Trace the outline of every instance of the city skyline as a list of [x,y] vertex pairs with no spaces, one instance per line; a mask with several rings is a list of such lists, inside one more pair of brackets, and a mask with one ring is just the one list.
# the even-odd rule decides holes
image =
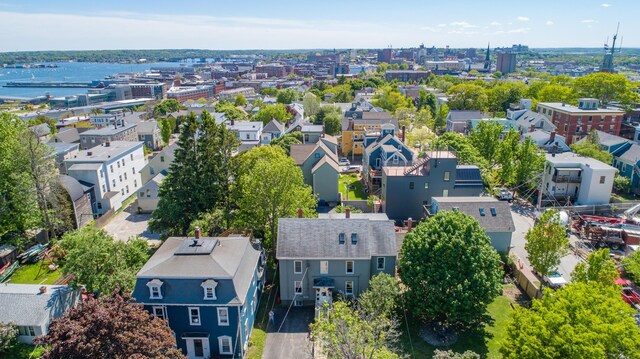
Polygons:
[[500,0],[481,6],[469,1],[430,4],[416,1],[406,1],[392,6],[377,0],[344,2],[332,0],[321,2],[281,2],[276,4],[250,0],[244,2],[240,8],[236,3],[213,4],[203,0],[194,0],[178,3],[160,0],[93,2],[70,0],[56,2],[0,0],[0,32],[8,34],[0,45],[0,51],[69,50],[188,48],[231,50],[256,49],[287,49],[415,47],[422,43],[428,46],[462,48],[470,47],[483,48],[490,42],[492,47],[524,44],[534,48],[573,47],[601,47],[614,33],[619,22],[624,47],[640,47],[640,39],[632,35],[640,33],[640,26],[633,17],[640,8],[640,3],[628,0],[572,1],[539,1],[535,7]]

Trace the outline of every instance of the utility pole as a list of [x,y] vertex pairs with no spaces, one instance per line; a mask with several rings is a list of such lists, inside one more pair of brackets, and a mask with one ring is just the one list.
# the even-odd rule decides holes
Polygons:
[[539,213],[541,211],[541,207],[543,192],[544,185],[547,168],[547,160],[545,159],[543,172],[542,174],[542,178],[538,195],[537,204],[537,209]]

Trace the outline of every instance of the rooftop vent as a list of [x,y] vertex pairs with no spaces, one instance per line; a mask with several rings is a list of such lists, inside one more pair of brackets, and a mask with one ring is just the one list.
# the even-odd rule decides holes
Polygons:
[[485,216],[485,209],[483,208],[479,208],[480,217],[481,216]]
[[496,209],[495,207],[492,207],[490,208],[491,214],[494,218],[497,214]]
[[90,151],[88,152],[87,153],[88,156],[92,156],[94,154]]

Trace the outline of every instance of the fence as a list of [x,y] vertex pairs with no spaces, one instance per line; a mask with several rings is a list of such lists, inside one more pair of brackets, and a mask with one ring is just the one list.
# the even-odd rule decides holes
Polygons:
[[640,204],[640,202],[624,202],[620,203],[613,203],[601,205],[592,205],[570,206],[560,207],[557,209],[571,211],[576,213],[585,214],[593,214],[617,212],[627,210],[636,205]]
[[115,211],[111,208],[101,216],[95,220],[94,225],[95,227],[100,228],[104,227],[115,214]]
[[371,213],[372,209],[368,206],[367,201],[368,200],[342,200],[342,205],[348,206],[352,206],[363,211],[365,213]]
[[513,269],[514,271],[514,277],[517,283],[526,293],[531,299],[532,298],[541,299],[543,294],[540,288],[540,284],[538,279],[517,255],[511,254],[514,261]]

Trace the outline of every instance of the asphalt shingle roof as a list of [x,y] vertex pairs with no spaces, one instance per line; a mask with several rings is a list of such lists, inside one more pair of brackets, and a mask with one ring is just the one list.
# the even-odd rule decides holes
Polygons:
[[[491,197],[433,197],[432,200],[438,202],[439,210],[452,211],[455,207],[459,211],[474,217],[487,232],[511,232],[515,231],[515,227],[508,202],[499,201]],[[495,208],[495,217],[490,208]],[[484,215],[481,214],[480,208],[483,208]]]
[[[79,298],[79,291],[74,291],[71,287],[60,285],[48,285],[10,284],[2,284],[0,287],[0,322],[12,322],[20,326],[37,326],[46,323],[50,316],[57,318],[73,306]],[[40,287],[44,287],[47,289],[45,293],[40,293]]]

